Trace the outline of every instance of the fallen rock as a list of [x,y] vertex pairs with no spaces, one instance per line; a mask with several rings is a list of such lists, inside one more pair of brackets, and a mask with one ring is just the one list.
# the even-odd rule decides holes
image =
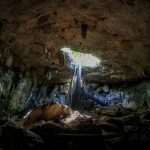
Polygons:
[[150,111],[149,111],[145,113],[142,118],[148,120],[150,120]]
[[42,124],[38,124],[38,123],[31,128],[30,129],[31,131],[41,136],[46,136],[44,135],[51,134],[49,135],[53,134],[57,134],[62,132],[62,126],[59,124],[53,122],[53,121],[50,121],[46,122]]
[[93,123],[91,116],[90,116],[83,114],[79,113],[81,112],[75,111],[70,115],[70,116],[62,120],[66,126],[70,127],[74,127],[74,128],[80,125],[88,123]]
[[42,139],[40,136],[28,130],[27,130],[23,127],[17,125],[17,124],[11,122],[6,125],[6,126],[2,128],[1,134],[1,138],[0,147],[7,150],[38,150],[42,149],[43,140]]
[[117,126],[113,124],[106,122],[101,122],[97,124],[100,126],[98,127],[101,127],[104,131],[109,132],[114,132],[115,133],[121,132],[125,131],[121,128],[120,128]]
[[105,140],[105,142],[108,148],[108,150],[118,150],[122,149],[122,145],[124,140],[124,136],[120,136],[122,137],[117,137]]
[[138,125],[136,124],[140,122],[140,117],[137,115],[128,115],[130,116],[125,116],[119,119],[123,122],[124,125],[136,125],[134,124]]
[[101,127],[98,125],[90,123],[84,123],[86,124],[81,124],[75,128],[77,129],[79,134],[96,134],[101,135],[102,133]]
[[121,108],[123,107],[117,106],[108,106],[110,107],[106,106],[101,108],[96,112],[96,113],[100,115],[103,115],[111,117],[120,117],[129,115],[132,111],[131,109]]
[[111,118],[107,120],[107,122],[115,125],[121,130],[124,130],[124,125],[122,121],[118,119],[112,118]]

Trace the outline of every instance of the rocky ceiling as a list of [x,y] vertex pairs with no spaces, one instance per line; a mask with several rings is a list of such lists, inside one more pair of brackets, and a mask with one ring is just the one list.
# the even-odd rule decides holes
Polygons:
[[[130,80],[148,77],[150,73],[150,1],[148,0],[71,0],[0,0],[0,43],[1,49],[7,45],[13,55],[17,57],[28,66],[58,68],[62,67],[59,60],[59,50],[64,47],[68,47],[84,53],[91,53],[99,58],[101,58],[103,63],[103,71],[105,75],[112,74],[111,79],[116,77],[118,74],[124,79]],[[96,72],[91,74],[100,80],[100,69]],[[90,77],[90,74],[86,74],[87,77]],[[48,54],[52,54],[49,58]]]

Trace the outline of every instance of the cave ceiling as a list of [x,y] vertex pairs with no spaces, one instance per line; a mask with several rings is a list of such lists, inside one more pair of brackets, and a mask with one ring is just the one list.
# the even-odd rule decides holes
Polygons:
[[[110,74],[115,73],[111,76],[115,78],[115,75],[120,74],[125,78],[132,79],[144,77],[148,77],[150,73],[150,1],[148,0],[73,0],[0,0],[0,46],[4,47],[7,45],[13,55],[17,57],[23,62],[29,66],[57,68],[64,68],[60,63],[59,58],[60,49],[64,47],[69,47],[77,51],[85,53],[90,53],[102,60],[104,66],[103,70]],[[96,77],[100,77],[100,71],[91,73]],[[86,74],[86,78],[90,78],[90,74]],[[51,57],[47,56],[50,51]]]

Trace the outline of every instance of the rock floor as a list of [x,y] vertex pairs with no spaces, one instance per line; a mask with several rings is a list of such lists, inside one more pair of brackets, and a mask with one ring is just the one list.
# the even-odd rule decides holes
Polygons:
[[89,149],[114,150],[118,150],[123,149],[121,150],[132,149],[141,149],[148,150],[150,145],[150,111],[146,110],[142,112],[137,112],[129,109],[122,108],[118,106],[116,107],[102,107],[98,109],[87,112],[87,114],[92,116],[91,119],[80,118],[75,121],[73,121],[69,124],[65,125],[61,123],[50,121],[42,123],[40,122],[36,124],[29,129],[23,127],[14,122],[5,120],[0,120],[0,148],[3,150],[27,150],[32,149],[30,150],[52,149],[52,150],[59,149],[65,149],[70,150],[90,148]]

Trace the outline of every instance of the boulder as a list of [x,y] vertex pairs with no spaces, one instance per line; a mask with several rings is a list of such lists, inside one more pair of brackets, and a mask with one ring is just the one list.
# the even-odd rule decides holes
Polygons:
[[43,140],[42,139],[40,136],[30,131],[25,129],[25,128],[20,126],[16,124],[11,122],[12,123],[8,123],[5,127],[2,128],[1,134],[1,138],[0,147],[7,150],[38,150],[42,149]]

